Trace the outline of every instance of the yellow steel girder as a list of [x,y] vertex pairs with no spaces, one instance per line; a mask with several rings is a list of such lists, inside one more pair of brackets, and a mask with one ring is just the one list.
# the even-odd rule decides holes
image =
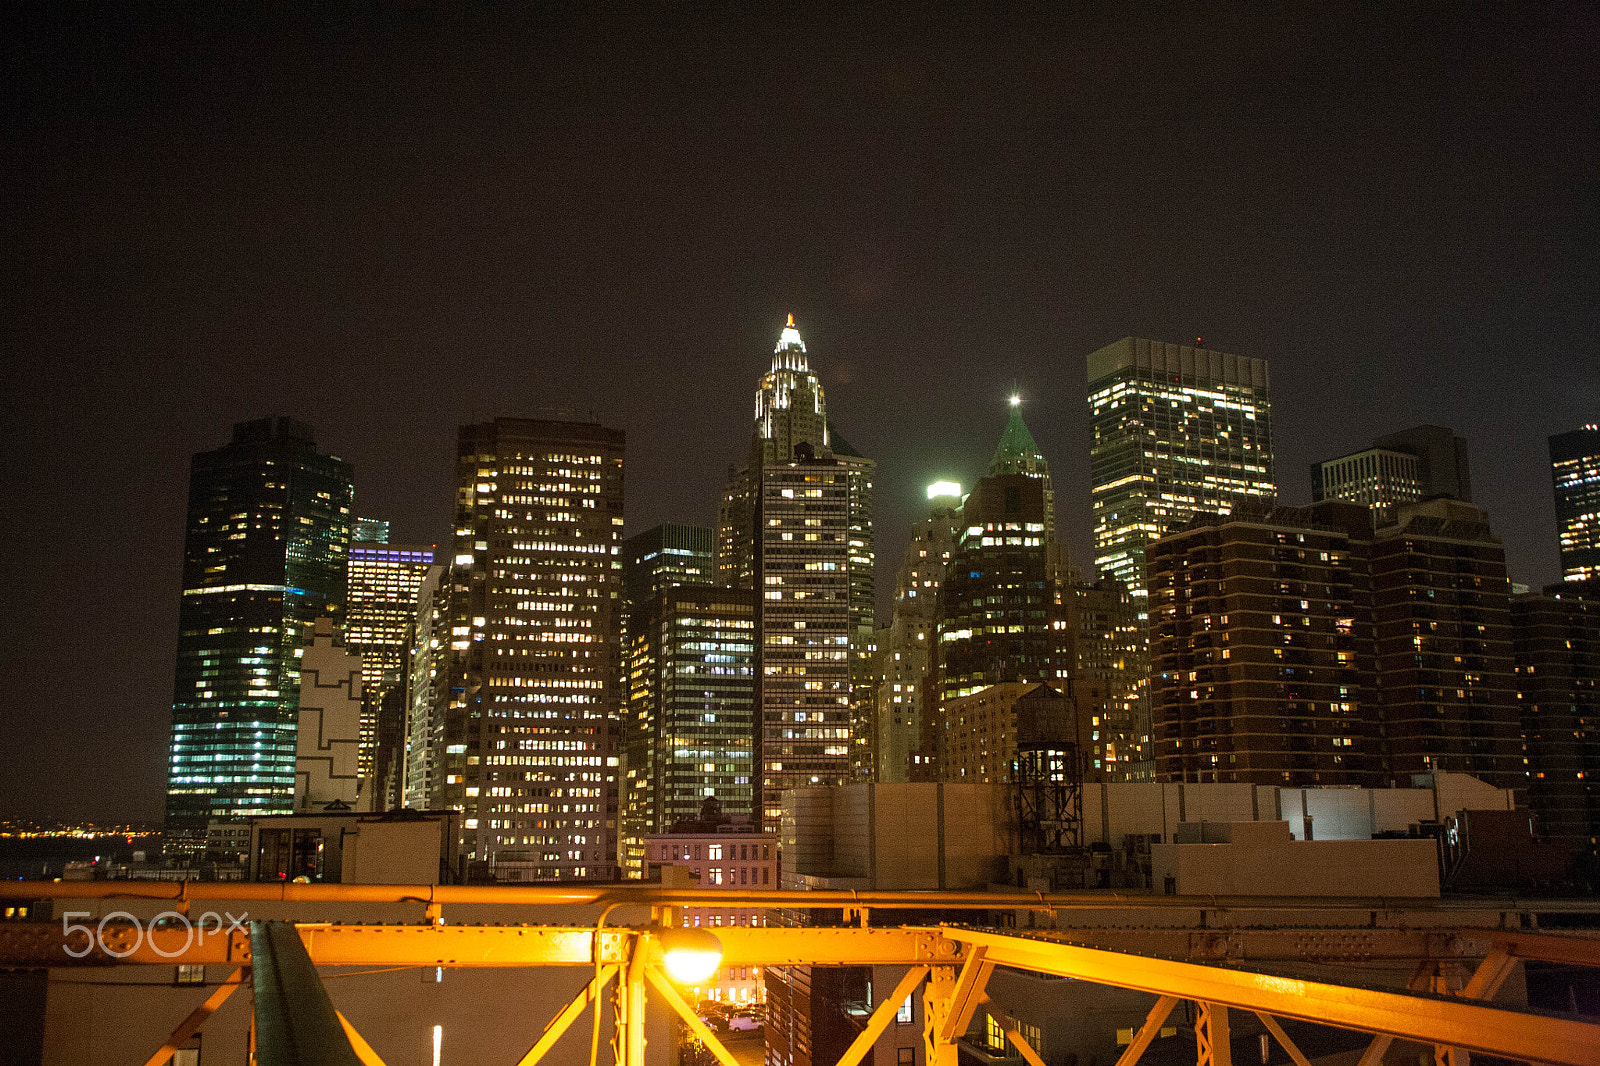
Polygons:
[[[359,925],[297,923],[309,954],[318,966],[363,965],[477,967],[521,967],[541,965],[593,966],[594,927],[435,925]],[[0,923],[0,965],[211,964],[248,964],[250,938],[244,933],[199,935],[184,928],[135,929],[130,925],[107,924],[94,943],[79,932],[64,936],[61,927],[34,923]],[[794,928],[728,926],[709,929],[722,941],[724,965],[878,965],[955,964],[964,960],[963,946],[929,929]],[[601,963],[618,963],[624,959],[635,932],[625,926],[599,933]],[[81,959],[72,956],[92,943],[95,949]]]
[[948,937],[985,950],[986,962],[1214,1004],[1496,1055],[1513,1059],[1600,1066],[1600,1025],[1497,1008],[1456,998],[1353,987],[1237,969],[1085,948],[1042,936],[1023,936],[958,928],[943,929]]
[[[1600,1066],[1600,1025],[1501,1009],[1461,998],[1353,987],[1209,964],[1186,962],[1068,944],[1058,937],[945,927],[886,929],[836,928],[757,928],[735,926],[711,929],[722,940],[724,965],[895,965],[932,967],[934,978],[927,991],[930,1045],[942,1054],[979,989],[983,969],[1006,966],[1200,1002],[1518,1059]],[[651,929],[610,928],[597,935],[594,927],[390,925],[376,926],[305,923],[298,930],[316,966],[395,965],[474,967],[554,965],[626,965],[640,956],[652,967],[659,964],[659,947]],[[111,924],[102,929],[102,949],[89,952],[82,963],[251,963],[248,941],[237,934],[214,934],[202,940],[179,928],[142,931]],[[0,922],[0,964],[58,966],[72,961],[66,949],[82,950],[84,936],[66,937],[58,927]],[[1545,952],[1587,953],[1589,945],[1563,942]],[[1517,951],[1540,949],[1525,937],[1517,941]]]

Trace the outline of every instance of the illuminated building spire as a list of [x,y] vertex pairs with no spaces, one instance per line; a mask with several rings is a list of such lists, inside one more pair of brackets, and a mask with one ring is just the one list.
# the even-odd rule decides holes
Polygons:
[[1054,530],[1053,489],[1050,480],[1049,466],[1021,415],[1021,396],[1014,391],[1009,398],[1009,417],[989,466],[988,475],[1022,474],[1042,479],[1044,483],[1046,542],[1053,542]]
[[814,455],[821,456],[831,448],[823,388],[809,365],[805,345],[795,324],[793,314],[789,314],[773,354],[771,371],[760,380],[756,400],[753,448],[760,452],[752,458],[757,464],[789,461],[798,446],[809,445]]

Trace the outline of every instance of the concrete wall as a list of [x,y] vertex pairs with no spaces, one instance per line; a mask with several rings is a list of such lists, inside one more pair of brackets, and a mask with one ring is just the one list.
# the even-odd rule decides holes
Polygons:
[[1151,846],[1153,885],[1160,892],[1171,877],[1177,895],[1197,895],[1408,897],[1436,898],[1440,894],[1436,845],[1432,839],[1398,840],[1294,841],[1211,844],[1164,844]]
[[1413,824],[1443,818],[1462,810],[1504,810],[1514,808],[1511,791],[1494,787],[1467,774],[1440,773],[1435,787],[1375,789],[1347,788],[1289,788],[1243,784],[1124,783],[1088,784],[1084,790],[1084,843],[1103,842],[1117,850],[1128,834],[1159,834],[1164,842],[1171,842],[1174,829],[1180,822],[1287,821],[1294,839],[1305,839],[1308,816],[1312,840],[1366,840],[1379,831],[1404,831]]
[[454,818],[407,821],[360,820],[352,832],[343,832],[341,882],[351,884],[429,884],[438,882],[442,850],[441,832],[455,830],[458,823]]
[[800,789],[785,793],[783,875],[786,887],[815,887],[821,879],[835,885],[886,890],[979,889],[995,881],[1005,858],[1015,848],[1008,790],[1002,785],[951,783],[909,783],[905,784],[865,784],[826,789]]

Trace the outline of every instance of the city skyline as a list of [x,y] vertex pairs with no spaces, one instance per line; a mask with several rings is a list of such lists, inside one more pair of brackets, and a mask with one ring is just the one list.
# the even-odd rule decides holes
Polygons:
[[374,13],[347,34],[287,15],[267,33],[240,14],[109,16],[93,28],[57,12],[23,13],[4,47],[19,89],[5,103],[13,367],[4,448],[4,547],[13,599],[1,669],[7,690],[35,695],[6,705],[0,739],[8,753],[0,809],[16,816],[157,818],[172,686],[186,465],[238,421],[285,414],[317,426],[319,444],[356,468],[356,513],[390,517],[397,542],[445,543],[457,426],[556,407],[629,433],[629,533],[666,521],[709,524],[727,463],[744,453],[748,384],[784,315],[795,314],[847,439],[875,462],[879,608],[929,481],[978,479],[1014,381],[1054,482],[1060,536],[1085,570],[1090,551],[1083,356],[1125,335],[1194,343],[1271,363],[1276,470],[1285,503],[1309,502],[1309,467],[1410,425],[1445,425],[1470,442],[1474,503],[1488,510],[1515,579],[1537,588],[1560,577],[1545,439],[1597,417],[1595,146],[1594,13],[1548,10],[1465,19],[1415,11],[1185,12],[1166,20],[1002,18],[980,29],[941,13],[836,26],[670,15],[632,27],[593,13],[483,27]]

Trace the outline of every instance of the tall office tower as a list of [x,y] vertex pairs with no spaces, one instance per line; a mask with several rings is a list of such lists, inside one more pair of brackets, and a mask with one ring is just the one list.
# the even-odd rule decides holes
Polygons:
[[389,520],[355,517],[352,526],[351,541],[372,544],[387,544],[389,540],[390,530]]
[[437,554],[434,546],[387,544],[387,522],[359,518],[369,532],[381,524],[384,541],[353,541],[349,547],[346,593],[345,646],[362,660],[362,698],[360,768],[361,776],[372,781],[372,810],[402,806],[403,750],[406,717],[405,698],[408,642],[416,619],[418,591]]
[[1367,508],[1331,500],[1308,508],[1236,507],[1229,516],[1197,515],[1186,529],[1151,542],[1147,550],[1150,573],[1149,618],[1156,778],[1164,782],[1234,782],[1301,787],[1320,785],[1379,787],[1384,782],[1381,722],[1377,714],[1366,546],[1371,524]]
[[760,579],[760,676],[762,792],[763,824],[776,827],[783,789],[813,785],[843,785],[853,778],[871,754],[861,739],[870,737],[874,684],[869,670],[874,638],[870,524],[872,463],[857,456],[837,455],[830,460],[807,458],[763,467],[758,514],[760,525],[757,572]]
[[1151,540],[1178,529],[1196,512],[1226,513],[1240,498],[1275,497],[1267,362],[1200,348],[1128,337],[1088,355],[1089,404],[1093,430],[1091,466],[1096,565],[1100,575],[1121,581],[1136,598],[1146,596],[1145,546]]
[[961,487],[954,482],[939,482],[928,486],[929,514],[914,527],[897,576],[892,623],[879,638],[880,678],[876,698],[876,781],[897,783],[909,781],[910,757],[920,742],[926,706],[937,706],[937,699],[928,704],[928,686],[939,613],[939,594],[954,547],[960,512]]
[[707,799],[715,799],[722,812],[754,824],[756,601],[754,590],[672,584],[658,590],[630,624],[626,766],[622,807],[621,858],[626,877],[644,877],[646,838],[673,831],[679,822],[696,820]]
[[458,449],[457,514],[450,608],[452,675],[443,723],[442,798],[464,812],[463,851],[499,881],[611,878],[616,864],[618,736],[621,670],[623,495],[624,434],[595,424],[503,418],[461,428]]
[[829,425],[822,386],[810,367],[804,344],[791,315],[774,351],[771,368],[758,385],[748,464],[733,473],[719,512],[717,559],[719,577],[728,584],[759,589],[759,714],[758,760],[762,768],[761,815],[765,825],[776,826],[782,789],[815,784],[841,784],[870,773],[874,736],[872,712],[875,685],[871,669],[875,635],[872,524],[872,463],[839,438]]
[[1020,474],[1040,479],[1043,484],[1045,543],[1055,543],[1055,519],[1054,496],[1048,464],[1022,418],[1020,410],[1021,398],[1013,395],[1010,399],[1010,415],[988,469],[989,476]]
[[353,489],[350,465],[317,451],[310,426],[281,417],[235,424],[231,443],[193,457],[191,471],[166,810],[167,843],[176,851],[193,853],[203,848],[207,820],[290,812],[293,794],[300,656],[316,619],[326,612],[342,623]]
[[1381,703],[1391,772],[1403,781],[1406,775],[1444,770],[1474,774],[1501,788],[1520,787],[1524,782],[1510,632],[1509,597],[1503,546],[1492,534],[1483,511],[1445,498],[1394,507],[1392,519],[1374,531],[1369,565],[1379,699]]
[[1044,541],[1044,481],[1036,477],[1014,474],[982,478],[965,501],[959,517],[960,527],[941,591],[938,630],[938,697],[941,703],[969,695],[999,682],[1054,682],[1070,673],[1063,636],[1065,614],[1057,610],[1055,585],[1064,574],[1059,548]]
[[1366,449],[1312,465],[1312,500],[1340,499],[1376,508],[1444,496],[1471,503],[1471,485],[1466,441],[1442,426],[1420,426],[1377,439]]
[[1522,594],[1511,598],[1512,639],[1527,779],[1528,806],[1536,815],[1539,833],[1582,854],[1589,872],[1600,862],[1600,589],[1559,582],[1539,594]]
[[715,532],[707,527],[664,523],[624,540],[622,550],[626,640],[630,641],[640,630],[631,622],[636,613],[652,611],[656,595],[668,588],[679,585],[718,585],[715,561]]
[[796,448],[804,444],[812,456],[827,456],[832,452],[831,428],[827,420],[824,390],[814,371],[810,369],[805,347],[791,313],[774,350],[770,371],[760,379],[756,395],[754,423],[748,457],[743,467],[731,468],[719,507],[716,550],[719,579],[734,587],[755,587],[757,550],[756,525],[761,470],[769,463],[788,463],[795,455]]
[[443,764],[443,713],[451,701],[462,696],[450,690],[452,652],[448,600],[451,589],[450,569],[440,562],[429,567],[418,587],[416,612],[408,634],[404,776],[402,782],[403,806],[417,810],[439,809],[446,805],[436,767]]
[[1560,557],[1565,581],[1579,581],[1600,578],[1600,423],[1591,423],[1580,429],[1549,437],[1549,446],[1560,543]]

